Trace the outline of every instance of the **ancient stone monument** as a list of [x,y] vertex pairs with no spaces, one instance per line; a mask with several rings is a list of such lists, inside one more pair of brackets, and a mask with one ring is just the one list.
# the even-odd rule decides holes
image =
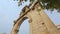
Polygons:
[[33,5],[25,6],[22,11],[19,18],[15,21],[14,20],[14,25],[12,30],[10,34],[18,34],[19,30],[20,27],[22,23],[25,19],[29,19],[30,27],[30,34],[60,34],[60,32],[57,28],[49,18],[44,12],[42,8],[40,6],[38,2],[35,2]]

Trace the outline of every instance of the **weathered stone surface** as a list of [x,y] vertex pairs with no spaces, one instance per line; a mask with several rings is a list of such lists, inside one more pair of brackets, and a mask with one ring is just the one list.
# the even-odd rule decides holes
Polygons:
[[[12,28],[11,34],[18,34],[19,28],[20,27],[22,22],[26,19],[29,19],[30,27],[30,34],[60,34],[60,32],[57,28],[53,23],[43,11],[43,10],[37,2],[33,7],[32,9],[30,9],[27,7],[26,8],[23,13],[22,11],[20,15],[22,16],[19,17],[14,25],[13,30]],[[34,11],[33,9],[34,8]],[[27,9],[28,9],[28,10],[27,11]]]

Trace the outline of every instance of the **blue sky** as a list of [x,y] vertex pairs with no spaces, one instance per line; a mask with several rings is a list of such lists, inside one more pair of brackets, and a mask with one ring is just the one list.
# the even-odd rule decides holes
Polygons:
[[[10,32],[13,26],[13,21],[17,19],[18,18],[22,8],[27,4],[30,2],[27,2],[19,7],[18,8],[18,4],[17,1],[9,0],[1,0],[0,3],[0,33],[2,33],[6,32],[6,34],[10,34]],[[60,24],[60,13],[57,13],[57,10],[53,10],[55,11],[51,13],[50,11],[45,10],[45,12],[50,18],[54,23],[55,24],[57,25]],[[19,34],[29,34],[29,25],[28,20],[25,20],[22,24],[20,29]]]

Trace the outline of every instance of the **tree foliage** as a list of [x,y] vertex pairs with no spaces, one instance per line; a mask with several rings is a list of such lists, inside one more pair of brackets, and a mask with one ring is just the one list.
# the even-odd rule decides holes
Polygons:
[[[37,0],[41,6],[42,7],[45,9],[52,9],[50,10],[57,9],[60,13],[60,0]],[[21,0],[17,0],[18,2],[19,7],[22,3],[24,1],[26,2],[28,0]],[[33,3],[35,1],[36,0],[31,0],[29,1]],[[42,4],[41,5],[41,3],[42,3]]]

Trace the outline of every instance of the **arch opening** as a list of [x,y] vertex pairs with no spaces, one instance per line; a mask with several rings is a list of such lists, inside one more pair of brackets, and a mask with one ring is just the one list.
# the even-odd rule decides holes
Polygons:
[[19,30],[18,34],[29,34],[30,32],[30,25],[28,21],[30,19],[27,19],[23,20],[23,21],[19,29]]

